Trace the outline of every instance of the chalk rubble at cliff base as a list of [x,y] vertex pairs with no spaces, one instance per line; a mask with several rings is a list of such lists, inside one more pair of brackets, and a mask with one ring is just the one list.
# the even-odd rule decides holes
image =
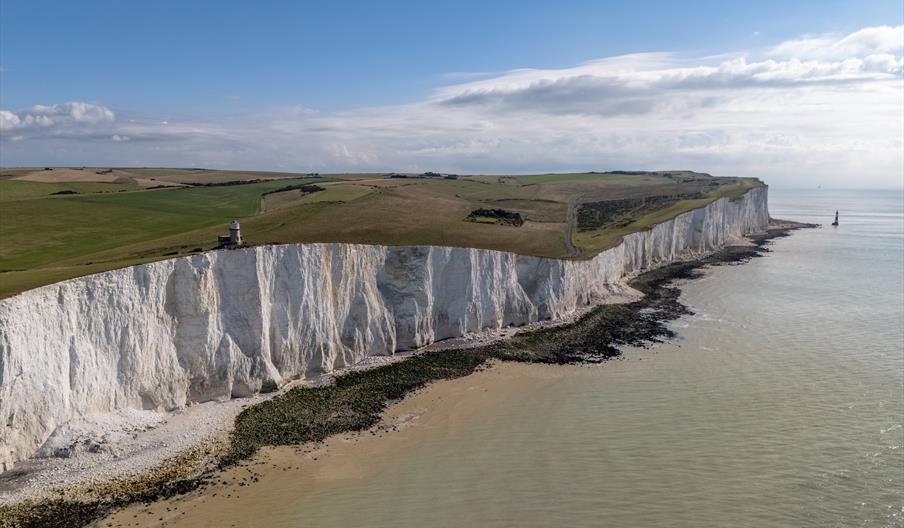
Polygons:
[[641,232],[627,235],[621,244],[586,261],[547,259],[487,250],[427,246],[391,247],[344,244],[295,244],[220,251],[152,263],[74,279],[36,289],[0,301],[0,422],[0,470],[35,454],[56,429],[72,421],[123,410],[170,411],[195,403],[251,396],[298,378],[311,379],[369,358],[414,349],[439,340],[544,320],[559,320],[584,307],[631,295],[625,280],[636,273],[683,259],[701,257],[748,234],[765,230],[768,224],[767,188],[755,188],[736,200],[722,199]]

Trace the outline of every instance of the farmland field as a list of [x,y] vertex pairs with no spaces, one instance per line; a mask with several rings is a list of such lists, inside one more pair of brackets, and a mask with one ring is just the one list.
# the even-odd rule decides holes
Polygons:
[[[225,233],[228,220],[239,219],[246,243],[345,242],[396,245],[427,244],[485,248],[549,257],[569,257],[566,236],[578,249],[578,258],[588,258],[615,244],[627,233],[640,230],[723,196],[734,198],[761,182],[752,179],[722,178],[683,171],[648,173],[596,173],[499,176],[424,177],[419,175],[347,174],[316,175],[183,169],[52,169],[0,169],[0,297],[67,278],[214,248],[217,235]],[[616,199],[629,205],[615,223],[567,230],[568,207],[603,207]],[[519,214],[523,225],[466,220],[476,209],[494,209]]]

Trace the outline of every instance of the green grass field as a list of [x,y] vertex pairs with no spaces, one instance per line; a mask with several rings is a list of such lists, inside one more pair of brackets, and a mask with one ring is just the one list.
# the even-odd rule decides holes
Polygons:
[[[645,228],[723,196],[734,198],[760,182],[748,179],[723,179],[687,172],[631,174],[547,174],[510,177],[469,176],[456,179],[430,178],[389,179],[379,174],[336,174],[319,177],[282,173],[211,171],[188,169],[118,169],[95,177],[109,181],[82,181],[94,178],[95,171],[62,169],[46,172],[18,169],[0,170],[0,297],[64,279],[212,248],[232,218],[241,220],[244,239],[250,244],[309,242],[348,242],[395,245],[428,244],[497,249],[538,256],[567,257],[565,237],[569,235],[581,251],[580,258],[587,258],[617,243],[625,234]],[[629,225],[584,232],[565,232],[568,204],[672,195],[695,195],[697,199],[681,200],[633,219]],[[465,221],[470,212],[479,208],[496,208],[519,213],[525,220],[522,227]],[[307,194],[297,190],[263,194],[301,183],[319,185],[323,190]],[[220,184],[216,186],[187,186],[153,189],[157,185]],[[264,180],[240,185],[221,185],[226,182]],[[63,190],[78,193],[53,195]]]

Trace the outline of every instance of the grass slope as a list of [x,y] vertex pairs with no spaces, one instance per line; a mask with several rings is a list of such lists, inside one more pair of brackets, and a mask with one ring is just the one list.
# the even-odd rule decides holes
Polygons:
[[[88,169],[3,169],[0,173],[0,297],[64,279],[212,248],[231,218],[241,219],[244,239],[250,244],[312,242],[341,242],[398,245],[426,244],[495,249],[548,257],[567,258],[566,235],[580,248],[583,259],[614,245],[627,233],[640,230],[723,196],[734,198],[760,183],[756,180],[714,177],[683,171],[660,173],[594,173],[511,176],[464,176],[456,178],[388,178],[380,174],[339,174],[322,177],[283,173],[212,171],[193,169],[139,169],[117,168],[111,171]],[[576,233],[568,232],[566,221],[569,204],[611,200],[699,194],[699,199],[675,201],[668,207],[646,212],[626,225]],[[525,221],[520,227],[466,221],[469,214],[478,208],[501,209],[519,214]],[[264,194],[294,185],[316,183],[324,190],[312,193],[293,190]],[[181,187],[147,188],[173,184]],[[62,191],[78,193],[53,195]]]

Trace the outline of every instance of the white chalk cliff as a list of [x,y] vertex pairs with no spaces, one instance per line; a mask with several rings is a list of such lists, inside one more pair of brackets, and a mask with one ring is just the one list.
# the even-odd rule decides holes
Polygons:
[[73,419],[123,409],[173,410],[194,402],[250,395],[296,376],[312,376],[355,363],[368,355],[385,355],[478,330],[559,317],[626,290],[625,277],[677,260],[701,256],[768,226],[767,188],[754,188],[735,201],[724,198],[646,230],[626,236],[622,244],[585,261],[571,261],[524,256],[489,250],[425,246],[395,247],[341,244],[303,244],[268,246],[204,253],[86,276],[31,290],[0,302],[0,470],[34,454],[53,431]]

